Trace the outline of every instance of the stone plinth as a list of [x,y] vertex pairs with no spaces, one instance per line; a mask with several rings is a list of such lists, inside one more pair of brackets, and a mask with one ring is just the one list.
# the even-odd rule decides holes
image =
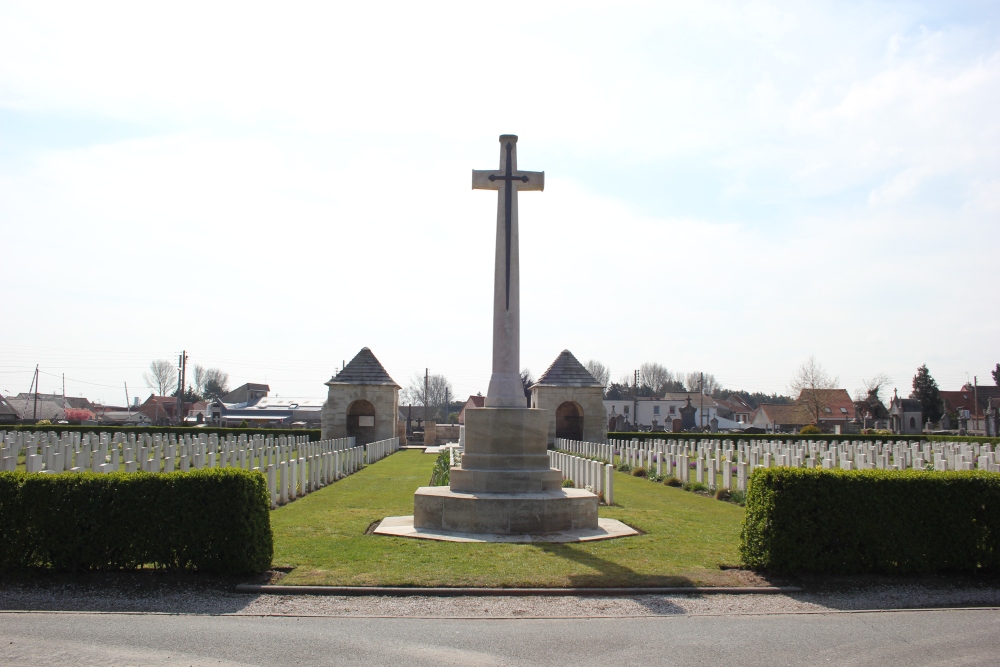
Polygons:
[[543,534],[577,530],[596,530],[598,526],[598,497],[584,489],[561,489],[561,473],[550,467],[546,447],[548,416],[546,411],[522,408],[471,408],[466,410],[466,446],[461,465],[451,469],[451,487],[422,487],[415,493],[413,526],[418,530],[441,531],[468,534]]
[[447,487],[422,487],[415,493],[413,526],[422,529],[460,533],[521,534],[542,534],[581,529],[596,529],[598,525],[598,505],[596,496],[584,490],[571,488],[535,493],[458,493]]

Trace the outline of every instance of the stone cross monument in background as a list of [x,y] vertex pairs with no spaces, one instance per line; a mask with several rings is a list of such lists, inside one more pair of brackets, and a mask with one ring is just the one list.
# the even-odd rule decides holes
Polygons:
[[515,135],[501,135],[500,168],[496,171],[473,171],[472,188],[498,190],[498,198],[495,260],[492,374],[484,407],[465,409],[465,446],[459,464],[450,467],[449,486],[419,487],[414,495],[414,516],[386,517],[375,530],[376,534],[443,540],[506,541],[574,541],[610,538],[636,534],[634,530],[614,520],[598,518],[598,496],[584,488],[562,488],[562,472],[553,468],[547,451],[548,411],[528,408],[519,373],[519,335],[518,191],[543,189],[544,173],[517,171]]
[[472,189],[498,190],[494,293],[492,373],[485,402],[486,407],[526,407],[526,400],[520,376],[519,341],[520,336],[519,313],[518,191],[540,191],[544,189],[544,172],[517,171],[517,135],[501,135],[499,139],[501,145],[499,171],[477,170],[472,171]]

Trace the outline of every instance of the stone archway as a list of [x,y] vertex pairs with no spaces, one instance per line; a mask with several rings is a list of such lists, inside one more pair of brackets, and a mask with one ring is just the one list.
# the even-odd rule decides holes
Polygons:
[[583,440],[583,426],[584,414],[580,405],[572,401],[566,401],[559,405],[556,411],[555,419],[556,423],[556,438],[561,438],[575,440]]
[[374,441],[375,429],[375,408],[369,401],[362,399],[353,402],[348,406],[347,415],[346,431],[348,437],[355,437],[357,445],[366,444]]

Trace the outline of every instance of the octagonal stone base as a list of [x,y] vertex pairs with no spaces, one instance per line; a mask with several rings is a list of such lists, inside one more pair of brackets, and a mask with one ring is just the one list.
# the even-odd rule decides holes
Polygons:
[[542,534],[584,529],[592,530],[598,528],[598,499],[596,495],[585,490],[571,488],[532,493],[467,493],[457,492],[447,487],[420,487],[414,497],[414,527],[419,529],[463,533],[510,535],[517,534]]

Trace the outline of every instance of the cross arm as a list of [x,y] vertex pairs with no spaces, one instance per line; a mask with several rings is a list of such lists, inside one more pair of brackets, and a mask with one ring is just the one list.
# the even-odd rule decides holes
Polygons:
[[514,171],[514,177],[528,177],[526,182],[517,183],[517,191],[542,191],[544,188],[544,172],[530,172]]
[[[503,172],[487,170],[472,170],[472,189],[498,190],[506,178]],[[517,186],[516,191],[542,191],[544,187],[544,172],[513,171],[511,178]]]
[[487,170],[472,170],[472,189],[494,190],[498,190],[503,181],[499,180],[489,181],[489,175],[503,175],[498,172]]

